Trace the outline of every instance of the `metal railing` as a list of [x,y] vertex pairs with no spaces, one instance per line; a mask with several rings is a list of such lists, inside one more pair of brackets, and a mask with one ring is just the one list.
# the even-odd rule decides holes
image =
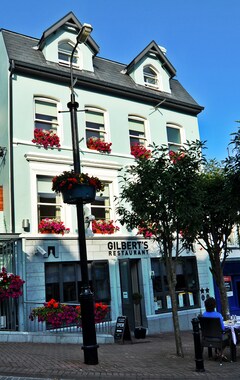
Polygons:
[[11,299],[5,300],[0,302],[0,331],[5,330],[17,331],[18,329],[18,315],[17,310],[18,312],[17,300],[13,299],[9,298]]

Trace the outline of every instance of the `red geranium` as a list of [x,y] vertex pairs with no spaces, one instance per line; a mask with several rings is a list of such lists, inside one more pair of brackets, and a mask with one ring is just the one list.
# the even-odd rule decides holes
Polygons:
[[100,191],[104,190],[104,184],[96,177],[91,177],[84,173],[76,174],[75,174],[73,170],[71,171],[65,171],[61,174],[57,176],[55,176],[52,180],[52,190],[58,193],[63,192],[61,191],[69,190],[76,185],[82,184],[95,186],[96,190],[96,191]]
[[92,223],[92,229],[93,233],[109,234],[113,234],[115,232],[119,230],[119,227],[114,225],[112,219],[111,221],[99,220],[93,220]]
[[56,133],[53,131],[51,130],[47,131],[49,130],[40,129],[36,128],[34,131],[34,138],[32,141],[32,142],[42,146],[46,149],[49,147],[55,147],[59,148],[60,146],[60,140]]
[[41,233],[48,233],[46,232],[60,234],[64,235],[65,232],[69,232],[71,230],[68,228],[66,228],[63,222],[56,219],[52,219],[46,218],[42,220],[41,221],[38,226],[38,228]]
[[96,150],[102,153],[111,153],[111,147],[112,143],[108,143],[106,142],[102,139],[95,137],[90,137],[87,141],[87,146],[89,149]]
[[[44,303],[42,307],[38,307],[33,309],[29,317],[32,321],[36,319],[40,322],[46,322],[50,324],[54,328],[58,328],[64,325],[68,325],[73,324],[77,326],[81,326],[81,306],[72,306],[59,303],[54,298],[49,301]],[[95,323],[101,322],[106,316],[109,310],[108,306],[101,303],[95,303]]]
[[145,146],[138,143],[134,143],[136,144],[131,145],[131,154],[137,159],[149,159],[151,156],[151,150],[146,149]]

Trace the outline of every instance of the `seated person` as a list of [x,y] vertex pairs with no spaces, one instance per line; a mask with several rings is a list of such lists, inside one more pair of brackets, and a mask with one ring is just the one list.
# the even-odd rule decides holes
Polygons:
[[219,318],[221,323],[222,329],[224,332],[225,328],[223,320],[222,314],[216,311],[215,312],[216,303],[215,299],[212,297],[208,297],[205,301],[205,307],[206,311],[203,313],[203,317],[215,318]]
[[[222,314],[216,311],[215,312],[216,303],[215,299],[212,297],[208,297],[205,301],[205,307],[206,311],[204,312],[202,316],[204,317],[211,318],[219,318],[221,323],[222,330],[225,332],[229,332],[230,333],[229,329],[226,329],[224,325],[223,318]],[[220,353],[216,350],[216,359],[218,359],[220,357]],[[227,357],[223,355],[222,356],[222,360],[224,361],[228,361]]]

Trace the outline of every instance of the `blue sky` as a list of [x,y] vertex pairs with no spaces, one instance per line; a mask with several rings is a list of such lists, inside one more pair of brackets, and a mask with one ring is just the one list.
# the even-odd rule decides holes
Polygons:
[[186,89],[205,110],[199,116],[199,125],[201,140],[207,140],[207,156],[211,158],[224,159],[227,155],[227,147],[231,137],[230,134],[236,131],[238,127],[236,120],[240,120],[240,21],[240,0],[107,0],[49,0],[33,1],[1,0],[0,28],[11,30],[34,37],[40,38],[43,31],[72,10],[81,23],[90,23],[94,28],[92,36],[100,47],[100,56],[123,63],[128,63],[153,40],[167,49],[167,56],[177,71],[177,78]]

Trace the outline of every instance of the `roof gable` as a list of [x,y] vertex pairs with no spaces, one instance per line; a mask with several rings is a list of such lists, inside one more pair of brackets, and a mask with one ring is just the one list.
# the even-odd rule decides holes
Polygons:
[[[70,27],[76,30],[76,34],[79,32],[82,27],[82,25],[73,12],[70,12],[62,18],[47,29],[43,32],[41,39],[39,40],[38,47],[39,50],[42,50],[44,47],[47,39],[57,31],[61,28],[65,26]],[[99,47],[96,43],[92,38],[93,37],[89,36],[86,42],[86,46],[87,44],[91,49],[95,56],[99,51]]]
[[164,67],[168,72],[171,78],[175,76],[176,74],[176,70],[167,58],[155,41],[153,41],[140,53],[128,64],[126,68],[126,72],[129,73],[133,71],[135,66],[146,56],[150,55],[148,54],[153,54],[158,58],[161,63],[162,67]]

